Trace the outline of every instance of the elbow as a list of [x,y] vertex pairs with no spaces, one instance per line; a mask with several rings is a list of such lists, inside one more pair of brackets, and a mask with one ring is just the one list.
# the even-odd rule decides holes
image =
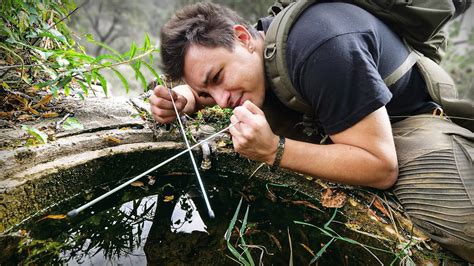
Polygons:
[[373,187],[378,189],[385,190],[391,188],[396,182],[397,181],[399,172],[398,171],[398,165],[396,161],[394,162],[396,163],[387,163],[382,171],[380,171],[381,174],[377,179]]

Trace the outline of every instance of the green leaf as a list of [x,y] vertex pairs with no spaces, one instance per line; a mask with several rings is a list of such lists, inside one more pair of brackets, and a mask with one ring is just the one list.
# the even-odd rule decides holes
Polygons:
[[135,42],[132,42],[131,47],[129,53],[129,58],[132,59],[135,55],[137,50],[137,46],[136,46]]
[[326,250],[332,243],[335,239],[333,236],[329,242],[325,244],[313,258],[310,262],[309,264],[311,265],[312,264],[318,260]]
[[39,36],[44,37],[48,37],[59,41],[66,45],[69,45],[65,36],[63,35],[58,31],[54,29],[50,29],[48,30],[40,31]]
[[127,94],[128,92],[129,94],[129,84],[125,77],[117,70],[113,68],[111,68],[111,69],[121,81],[125,88]]
[[[133,64],[135,65],[131,65],[133,69],[135,72],[135,78],[140,81],[144,89],[145,92],[147,88],[146,80],[144,76],[141,72],[139,68],[140,68],[140,64]],[[140,62],[139,60],[138,62]]]
[[115,55],[106,54],[102,54],[104,55],[101,55],[95,58],[94,63],[99,62],[105,59],[114,60],[112,61],[118,62],[122,60],[117,56]]
[[154,77],[158,79],[160,78],[159,75],[151,65],[144,61],[142,61],[142,64],[145,65],[146,68],[152,73]]
[[124,59],[122,55],[116,50],[108,45],[105,44],[94,40],[92,36],[92,35],[89,34],[87,35],[86,36],[88,40],[88,41],[105,49],[111,52],[115,55],[120,58],[121,61],[124,61]]
[[66,130],[70,130],[77,129],[81,130],[84,129],[84,126],[80,123],[76,117],[68,117],[64,122],[62,125],[63,129]]
[[46,144],[48,140],[48,135],[43,132],[33,127],[28,127],[30,126],[23,125],[22,128],[22,130],[26,131],[29,135],[33,136],[35,139],[44,144]]
[[86,85],[81,80],[77,79],[76,80],[79,84],[86,97],[88,96],[88,89]]
[[64,91],[66,96],[69,96],[70,92],[70,88],[69,84],[66,84],[64,87]]
[[54,97],[58,97],[58,93],[59,87],[55,85],[51,85],[51,91]]
[[71,82],[72,78],[72,77],[70,74],[64,77],[60,78],[57,84],[57,85],[59,88],[63,88]]
[[99,78],[100,84],[101,85],[106,96],[108,96],[107,82],[104,76],[98,72],[96,73],[98,80]]
[[147,33],[145,33],[145,39],[143,48],[146,50],[148,50],[150,48],[151,44],[150,39]]

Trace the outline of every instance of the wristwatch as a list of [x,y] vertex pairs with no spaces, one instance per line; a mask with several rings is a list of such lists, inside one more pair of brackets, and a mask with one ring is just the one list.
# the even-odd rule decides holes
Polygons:
[[285,139],[283,136],[279,136],[279,141],[276,153],[276,156],[274,161],[270,169],[273,172],[277,170],[279,168],[280,162],[281,161],[285,146]]

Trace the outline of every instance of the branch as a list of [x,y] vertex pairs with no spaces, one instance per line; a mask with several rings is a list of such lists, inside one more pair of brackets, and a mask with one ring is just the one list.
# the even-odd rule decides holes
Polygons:
[[104,39],[100,41],[102,42],[106,42],[104,41],[107,40],[113,32],[117,22],[118,21],[116,16],[114,16],[113,19],[112,24],[107,32],[103,38]]
[[99,70],[105,68],[111,68],[119,65],[126,64],[127,64],[134,61],[144,57],[153,52],[157,49],[154,48],[142,54],[124,61],[115,63],[110,65],[105,66],[101,66],[89,69],[89,70],[86,71],[89,72],[96,70]]
[[468,43],[468,40],[459,40],[461,41],[456,41],[451,44],[454,46]]
[[110,44],[116,39],[121,36],[119,35],[121,34],[116,34],[112,36],[109,40],[109,44]]

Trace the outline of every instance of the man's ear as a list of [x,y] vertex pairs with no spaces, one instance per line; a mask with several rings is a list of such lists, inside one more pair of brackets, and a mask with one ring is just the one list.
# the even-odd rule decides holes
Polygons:
[[249,48],[247,47],[251,46],[251,41],[252,37],[251,35],[245,26],[238,24],[240,25],[237,25],[233,26],[234,34],[236,38],[236,40],[240,42],[243,46]]

